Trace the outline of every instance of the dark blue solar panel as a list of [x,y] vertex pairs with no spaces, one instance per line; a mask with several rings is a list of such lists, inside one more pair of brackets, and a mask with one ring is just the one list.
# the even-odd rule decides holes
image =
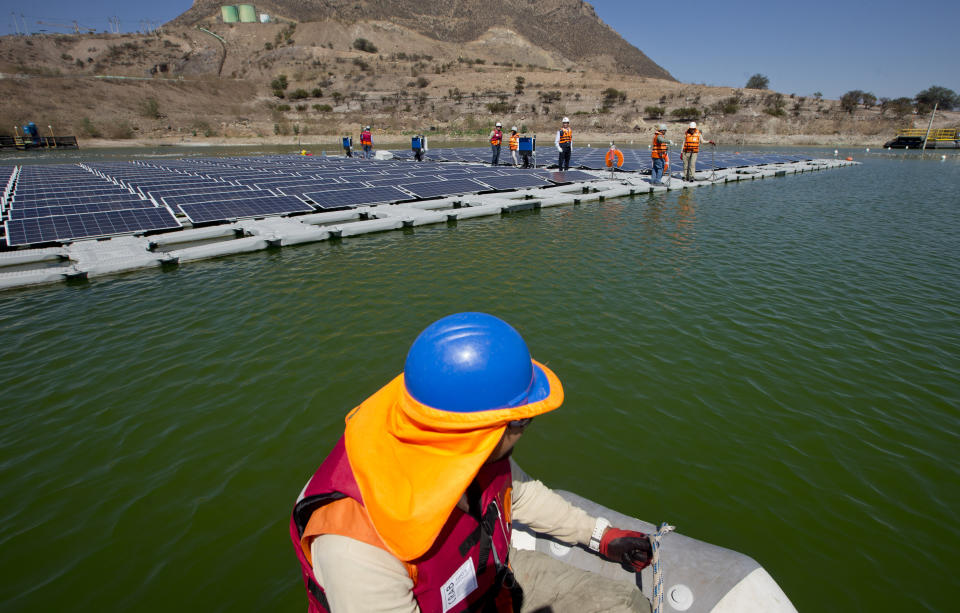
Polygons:
[[455,179],[447,181],[432,181],[400,184],[399,187],[414,194],[419,198],[427,198],[443,196],[458,195],[482,191],[487,189],[485,186],[471,179]]
[[66,215],[5,221],[7,245],[13,246],[52,242],[64,242],[84,238],[89,238],[176,228],[182,227],[167,208],[153,208],[149,209],[124,210]]
[[42,196],[27,196],[17,195],[11,205],[18,208],[64,205],[72,205],[110,201],[132,201],[143,200],[138,196],[124,190],[103,193],[73,192],[65,192],[61,195],[55,196],[46,195]]
[[181,204],[180,208],[193,223],[202,223],[216,221],[223,221],[242,218],[287,214],[297,212],[312,212],[314,208],[297,198],[290,196],[262,196],[264,197],[188,204]]
[[343,182],[337,183],[328,183],[307,182],[296,185],[292,185],[280,186],[273,189],[279,192],[288,195],[302,195],[306,193],[310,193],[330,189],[345,189],[353,187],[366,187],[361,183],[347,183]]
[[412,199],[412,196],[403,191],[392,186],[381,186],[377,187],[359,187],[350,189],[328,190],[307,193],[303,196],[314,202],[322,209],[331,209],[392,202]]
[[563,183],[577,181],[585,181],[596,180],[599,178],[585,171],[569,170],[570,171],[558,172],[551,172],[546,175],[547,179],[555,183]]
[[260,198],[266,196],[273,196],[272,192],[261,190],[236,190],[221,192],[194,194],[190,194],[175,196],[166,196],[161,199],[163,203],[169,206],[174,210],[178,210],[179,205],[206,202],[213,202],[227,200],[235,200],[251,198]]
[[22,219],[107,211],[156,208],[151,201],[138,199],[134,201],[110,201],[72,205],[47,206],[34,208],[16,208],[9,211],[9,219]]
[[500,176],[477,176],[475,179],[497,190],[510,189],[516,189],[536,187],[541,187],[552,184],[543,178],[529,174],[530,175]]
[[232,191],[241,191],[250,189],[242,186],[229,185],[225,185],[221,187],[203,188],[171,189],[164,190],[160,189],[148,191],[148,195],[158,201],[166,197],[199,194],[214,194]]

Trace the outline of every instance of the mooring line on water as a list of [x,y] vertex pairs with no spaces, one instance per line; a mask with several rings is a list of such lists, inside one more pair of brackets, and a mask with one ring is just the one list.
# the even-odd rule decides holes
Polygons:
[[652,551],[653,584],[653,613],[662,613],[663,609],[663,575],[659,557],[660,541],[663,536],[667,533],[675,530],[675,526],[670,525],[665,522],[660,524],[657,531],[650,536]]

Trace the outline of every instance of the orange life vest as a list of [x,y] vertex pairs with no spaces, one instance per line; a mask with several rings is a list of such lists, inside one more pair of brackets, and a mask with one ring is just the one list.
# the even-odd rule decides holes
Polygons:
[[502,133],[499,129],[495,129],[492,136],[490,140],[491,145],[495,146],[499,146],[502,141]]
[[572,130],[569,128],[561,128],[559,131],[560,134],[559,141],[560,144],[570,144],[572,141]]
[[668,148],[667,143],[659,143],[657,139],[658,139],[659,134],[655,134],[653,140],[651,151],[652,158],[656,159],[663,158],[667,158],[667,150]]
[[509,150],[517,150],[519,143],[519,135],[515,133],[510,136],[509,143]]
[[689,129],[685,134],[685,139],[682,151],[685,152],[698,152],[702,136],[701,132],[697,129],[694,128],[692,134]]

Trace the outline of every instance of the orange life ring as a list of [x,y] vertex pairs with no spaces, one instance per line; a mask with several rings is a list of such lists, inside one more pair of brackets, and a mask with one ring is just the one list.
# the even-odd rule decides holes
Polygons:
[[616,161],[616,167],[621,168],[624,162],[624,157],[621,151],[612,149],[607,152],[605,159],[607,167],[612,167],[614,164],[614,158]]

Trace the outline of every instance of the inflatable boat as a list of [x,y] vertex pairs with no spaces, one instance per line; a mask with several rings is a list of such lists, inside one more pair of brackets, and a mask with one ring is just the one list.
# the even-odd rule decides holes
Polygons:
[[[663,581],[663,612],[714,613],[796,613],[796,609],[776,582],[755,560],[743,554],[694,539],[675,532],[667,532],[661,539],[659,552]],[[545,535],[533,532],[528,526],[513,522],[512,544],[518,550],[536,550],[575,567],[602,575],[611,579],[636,584],[648,599],[653,600],[653,569],[649,566],[640,573],[629,573],[616,563],[607,561],[585,548],[568,546]],[[592,515],[605,517],[615,526],[651,534],[658,530],[654,525],[619,513],[570,492],[554,490],[568,501]]]

